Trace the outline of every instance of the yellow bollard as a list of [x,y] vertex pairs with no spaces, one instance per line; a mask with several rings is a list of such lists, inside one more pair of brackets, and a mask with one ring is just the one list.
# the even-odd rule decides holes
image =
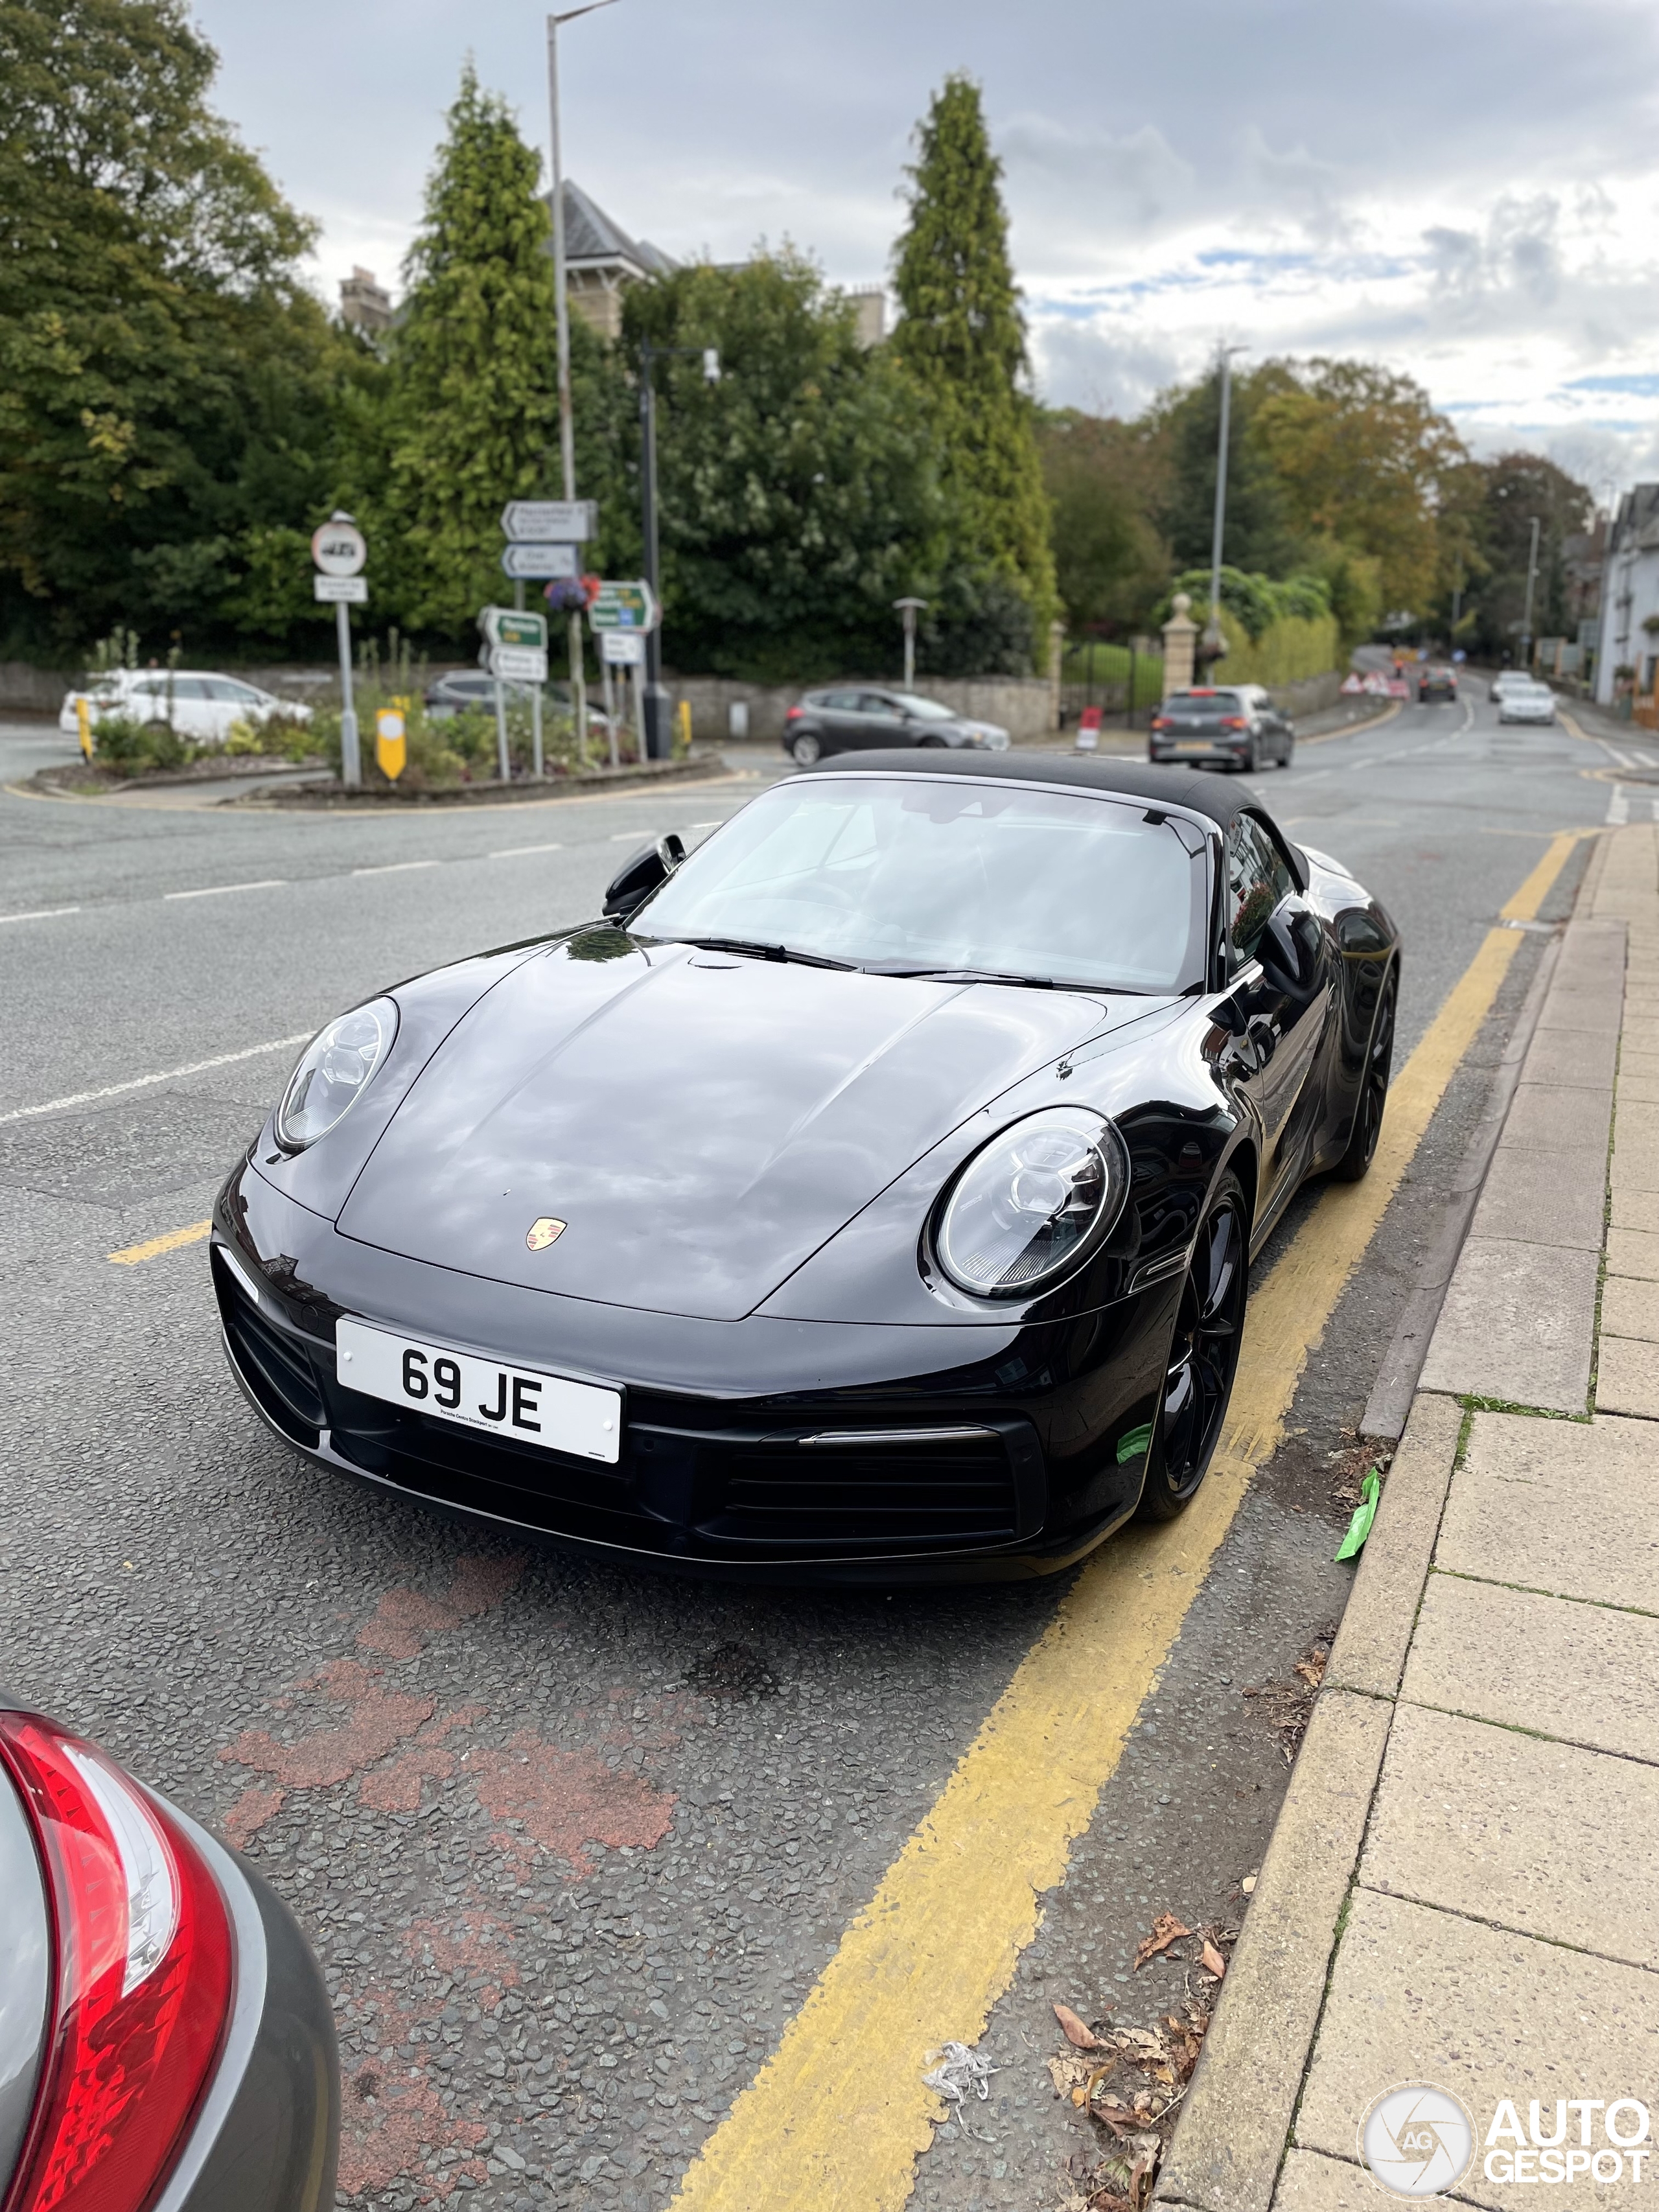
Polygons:
[[400,700],[390,707],[380,709],[376,714],[376,759],[382,774],[394,783],[405,768],[407,752],[405,716],[402,709],[408,702]]
[[94,750],[91,715],[88,703],[85,696],[77,696],[76,703],[79,742],[84,758],[90,763]]
[[674,750],[678,757],[689,756],[692,742],[692,719],[690,701],[683,697],[677,704],[675,717],[676,727]]

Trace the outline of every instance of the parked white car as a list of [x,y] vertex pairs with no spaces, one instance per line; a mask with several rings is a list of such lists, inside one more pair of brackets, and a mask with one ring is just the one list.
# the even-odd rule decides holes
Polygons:
[[94,724],[105,714],[125,714],[143,722],[168,722],[179,738],[200,744],[222,744],[238,721],[258,727],[276,714],[305,723],[311,720],[311,708],[279,699],[240,679],[204,671],[117,670],[95,678],[86,691],[67,693],[59,716],[59,730],[70,736],[78,735],[77,702],[85,698]]

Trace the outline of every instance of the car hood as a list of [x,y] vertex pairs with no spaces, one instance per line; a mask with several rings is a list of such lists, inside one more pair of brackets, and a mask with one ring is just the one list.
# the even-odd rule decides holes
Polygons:
[[[617,932],[596,929],[525,962],[459,1021],[413,1084],[349,1196],[337,1223],[345,1236],[417,1260],[556,1293],[711,1319],[741,1319],[908,1166],[970,1114],[1083,1039],[1146,1012],[1146,1000],[874,976],[672,947],[640,948]],[[543,1217],[568,1224],[538,1251],[526,1239]]]

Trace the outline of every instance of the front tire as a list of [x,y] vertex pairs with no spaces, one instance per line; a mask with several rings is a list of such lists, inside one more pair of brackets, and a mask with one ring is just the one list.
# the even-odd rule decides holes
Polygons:
[[1237,1365],[1248,1291],[1249,1255],[1248,1213],[1243,1187],[1230,1170],[1218,1180],[1194,1242],[1181,1297],[1137,1518],[1155,1523],[1174,1520],[1189,1504],[1204,1481],[1221,1434]]
[[1381,1132],[1390,1074],[1397,1000],[1397,973],[1391,969],[1378,1006],[1348,1146],[1332,1171],[1334,1179],[1352,1182],[1361,1180],[1370,1167]]
[[804,732],[794,736],[790,747],[792,757],[798,764],[804,767],[816,763],[822,756],[823,749],[820,738],[816,732]]

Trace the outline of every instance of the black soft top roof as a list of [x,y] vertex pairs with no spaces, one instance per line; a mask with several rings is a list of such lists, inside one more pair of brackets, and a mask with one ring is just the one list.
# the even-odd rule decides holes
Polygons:
[[1224,830],[1242,811],[1273,819],[1248,790],[1221,776],[1120,759],[1079,757],[1046,753],[992,753],[928,747],[857,750],[831,755],[800,772],[814,775],[877,771],[951,775],[1048,784],[1179,807],[1211,818]]

